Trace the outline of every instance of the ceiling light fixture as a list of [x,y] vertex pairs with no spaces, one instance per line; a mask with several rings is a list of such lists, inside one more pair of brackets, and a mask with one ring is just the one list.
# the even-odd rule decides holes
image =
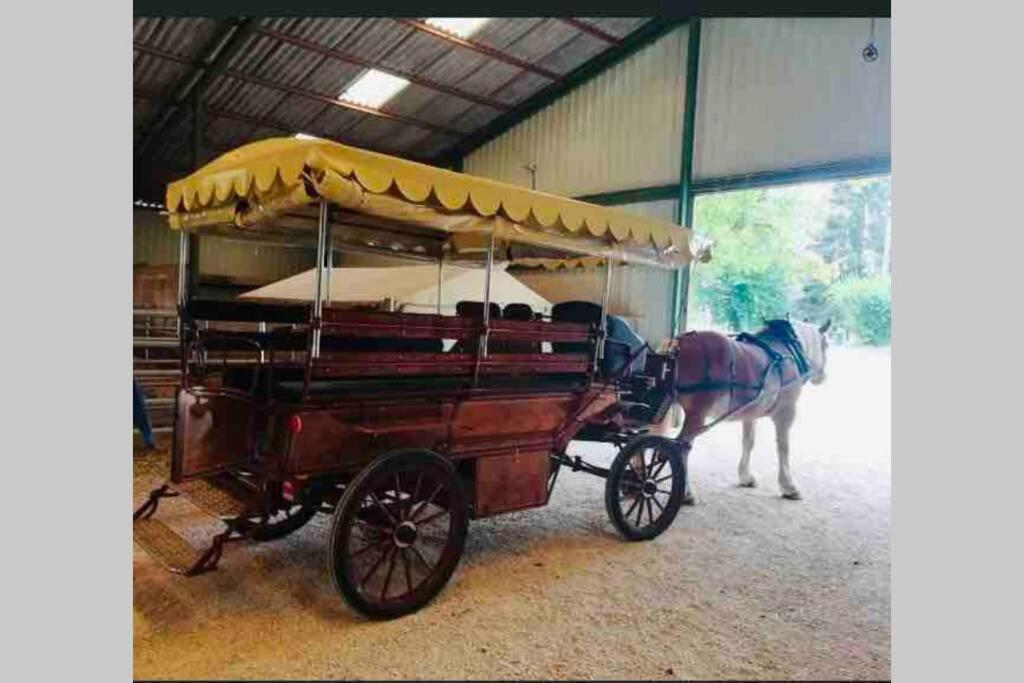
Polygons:
[[370,69],[342,92],[338,99],[377,109],[409,84],[408,80],[374,69]]
[[479,30],[485,24],[491,20],[488,18],[457,18],[447,17],[445,18],[426,18],[426,23],[447,32],[462,38],[467,38]]

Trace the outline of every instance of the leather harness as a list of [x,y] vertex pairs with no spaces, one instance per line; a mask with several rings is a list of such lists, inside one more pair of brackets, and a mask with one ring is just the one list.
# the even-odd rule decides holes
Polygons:
[[[768,358],[768,362],[757,384],[747,384],[735,381],[735,348],[730,359],[730,380],[712,380],[711,375],[711,359],[704,339],[700,338],[705,350],[705,378],[699,383],[676,386],[676,392],[681,394],[728,389],[730,410],[699,430],[699,434],[760,400],[763,396],[769,375],[774,369],[778,374],[780,385],[774,401],[766,413],[771,413],[775,408],[785,388],[797,382],[804,383],[810,378],[810,369],[802,346],[790,322],[784,319],[767,321],[764,329],[755,334],[741,333],[731,336],[736,342],[751,344],[762,350]],[[757,392],[756,396],[733,409],[734,394],[738,388]],[[793,363],[798,375],[790,381],[785,381],[783,367],[787,361]],[[769,342],[781,343],[787,353],[779,353]]]

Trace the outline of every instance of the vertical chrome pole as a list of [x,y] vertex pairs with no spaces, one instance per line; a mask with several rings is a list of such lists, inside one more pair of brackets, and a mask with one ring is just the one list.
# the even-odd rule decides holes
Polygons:
[[186,309],[188,298],[188,270],[189,236],[185,229],[181,227],[179,237],[178,305],[178,323],[177,328],[181,361],[181,369],[182,385],[187,387],[188,371],[188,360],[186,331]]
[[485,359],[488,355],[490,311],[491,279],[493,263],[495,240],[493,228],[489,240],[486,264],[485,290],[483,318],[484,332],[482,338],[482,354]]
[[189,236],[186,230],[182,228],[179,235],[178,294],[178,299],[179,309],[183,309],[187,301],[188,269]]
[[330,305],[331,297],[331,279],[333,264],[334,248],[331,233],[331,226],[328,224],[326,231],[325,247],[326,273],[325,282],[324,301],[326,305]]
[[324,262],[324,255],[326,248],[328,209],[326,201],[321,200],[319,207],[318,236],[314,293],[313,312],[314,329],[312,335],[312,347],[311,352],[313,358],[320,358],[321,323],[323,296]]
[[602,305],[597,352],[595,360],[595,367],[598,360],[603,359],[605,354],[607,311],[609,303],[612,271],[612,261],[610,256],[606,261],[605,268],[606,269],[604,283],[602,301]]
[[442,278],[444,254],[443,247],[438,260],[437,296],[436,312],[438,316],[442,314]]
[[265,362],[266,358],[264,348],[264,344],[265,340],[263,338],[267,330],[266,321],[261,321],[258,325],[258,331],[261,335],[259,356],[259,361],[261,365]]

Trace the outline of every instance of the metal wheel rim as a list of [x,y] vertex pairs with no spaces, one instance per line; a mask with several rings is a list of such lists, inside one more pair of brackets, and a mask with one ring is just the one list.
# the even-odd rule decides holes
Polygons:
[[347,572],[349,582],[363,599],[382,605],[403,601],[430,589],[432,581],[438,575],[452,549],[454,515],[441,503],[450,494],[451,482],[437,470],[421,470],[385,473],[373,479],[362,494],[357,509],[348,519],[343,551],[348,555]]
[[677,474],[673,461],[665,451],[664,447],[657,444],[644,446],[625,460],[622,472],[618,479],[615,499],[620,511],[622,520],[633,529],[640,532],[656,526],[665,515],[669,508],[673,493],[673,479]]

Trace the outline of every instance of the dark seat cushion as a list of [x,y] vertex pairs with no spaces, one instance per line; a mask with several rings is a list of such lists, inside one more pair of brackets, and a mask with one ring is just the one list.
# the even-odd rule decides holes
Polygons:
[[439,353],[443,352],[443,341],[439,339],[401,338],[393,337],[340,337],[324,336],[321,340],[321,349],[325,351],[382,352],[411,352],[415,351]]
[[[483,310],[484,312],[483,302],[475,301],[461,301],[456,304],[456,313],[459,317],[468,318],[483,318]],[[501,319],[501,309],[498,303],[490,303],[490,319]]]
[[[569,322],[590,324],[596,328],[600,324],[602,307],[600,305],[585,301],[568,301],[556,304],[552,308],[551,320],[555,322]],[[554,342],[551,347],[555,353],[592,353],[591,344],[584,342]]]
[[[524,340],[495,340],[490,349],[499,353],[541,353],[541,344],[537,342]],[[502,317],[506,320],[532,321],[536,318],[532,309],[529,305],[521,303],[512,303],[505,305]]]

